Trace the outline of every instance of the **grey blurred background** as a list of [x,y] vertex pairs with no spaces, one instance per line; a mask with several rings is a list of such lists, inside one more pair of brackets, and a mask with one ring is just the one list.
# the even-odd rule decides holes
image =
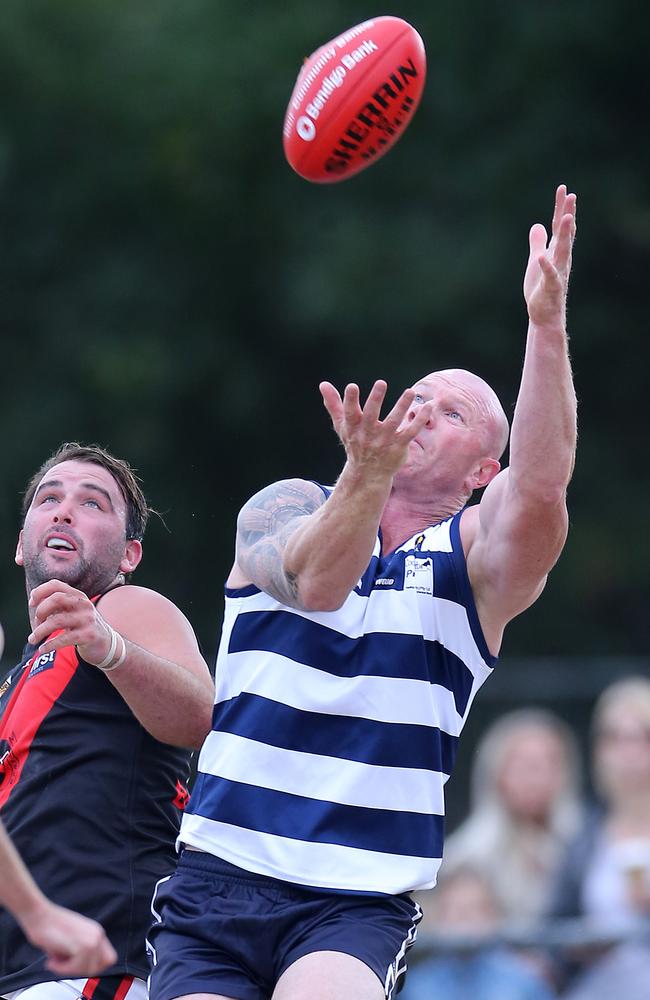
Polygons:
[[[19,657],[27,625],[22,574],[13,564],[21,491],[36,466],[65,439],[102,443],[139,469],[151,503],[165,518],[151,523],[137,582],[164,591],[189,615],[212,662],[221,621],[221,592],[233,554],[234,520],[242,502],[265,483],[288,475],[334,481],[343,458],[316,389],[320,380],[358,381],[365,392],[377,376],[388,379],[390,400],[421,374],[445,366],[469,367],[491,382],[511,415],[517,391],[526,325],[521,286],[530,223],[549,223],[555,186],[562,181],[578,193],[579,230],[568,312],[581,427],[578,462],[570,493],[572,527],[565,552],[538,604],[509,627],[497,671],[474,707],[450,794],[451,825],[465,807],[467,769],[476,736],[502,708],[534,701],[549,704],[569,720],[582,740],[594,695],[617,674],[649,670],[648,359],[648,278],[650,226],[647,66],[648,12],[629,0],[541,0],[394,2],[388,10],[353,2],[227,5],[201,0],[64,0],[3,0],[0,10],[0,264],[2,471],[0,498],[0,616],[8,636],[3,672]],[[428,51],[428,79],[421,106],[399,145],[371,169],[341,184],[317,186],[296,177],[284,160],[280,136],[285,107],[303,57],[361,19],[385,13],[401,16],[418,28]]]

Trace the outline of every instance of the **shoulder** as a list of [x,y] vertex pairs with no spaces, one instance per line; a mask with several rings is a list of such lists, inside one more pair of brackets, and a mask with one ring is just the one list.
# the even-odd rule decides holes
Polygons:
[[459,524],[460,536],[464,554],[467,556],[478,534],[480,523],[480,513],[478,504],[472,504],[464,509],[460,515]]
[[154,622],[159,623],[166,621],[184,623],[191,629],[187,618],[173,602],[160,593],[149,588],[127,584],[109,591],[98,600],[97,605],[103,617],[116,627],[122,626],[132,622]]

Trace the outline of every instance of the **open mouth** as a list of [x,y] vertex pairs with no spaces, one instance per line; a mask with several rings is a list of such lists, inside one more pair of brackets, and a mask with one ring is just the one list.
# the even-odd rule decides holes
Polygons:
[[63,552],[68,551],[72,552],[76,551],[75,545],[67,538],[55,535],[48,538],[45,548],[59,552]]

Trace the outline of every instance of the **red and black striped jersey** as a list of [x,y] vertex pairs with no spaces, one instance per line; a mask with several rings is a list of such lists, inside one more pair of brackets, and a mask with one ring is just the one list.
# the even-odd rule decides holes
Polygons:
[[[146,977],[148,970],[144,940],[151,919],[150,902],[155,882],[175,868],[174,844],[186,795],[190,752],[159,742],[147,733],[105,675],[79,658],[73,646],[43,655],[27,645],[22,660],[0,687],[0,804],[5,826],[40,887],[53,901],[100,921],[118,953],[118,962],[105,973]],[[58,977],[44,967],[44,956],[29,944],[11,915],[0,907],[0,994]]]

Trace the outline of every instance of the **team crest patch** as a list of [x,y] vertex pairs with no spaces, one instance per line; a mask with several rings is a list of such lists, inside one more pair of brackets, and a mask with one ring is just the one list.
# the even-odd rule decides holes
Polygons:
[[433,559],[429,556],[424,556],[420,554],[410,554],[405,558],[404,567],[404,590],[413,589],[422,594],[429,595],[433,595],[434,584],[433,571]]

